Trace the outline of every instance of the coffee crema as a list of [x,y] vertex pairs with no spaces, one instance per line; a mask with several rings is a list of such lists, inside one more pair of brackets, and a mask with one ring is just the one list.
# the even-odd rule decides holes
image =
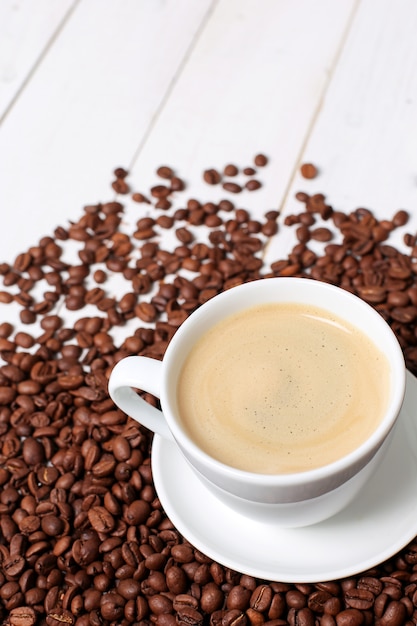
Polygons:
[[368,438],[381,420],[387,404],[390,384],[389,363],[379,348],[354,326],[320,308],[297,303],[278,303],[252,307],[226,318],[205,333],[191,350],[179,375],[177,394],[178,411],[185,430],[201,449],[223,463],[247,471],[270,474],[300,472],[326,465],[350,453]]

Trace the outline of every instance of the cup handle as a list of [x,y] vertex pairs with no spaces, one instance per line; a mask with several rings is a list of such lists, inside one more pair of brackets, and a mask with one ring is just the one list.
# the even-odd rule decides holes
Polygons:
[[110,396],[116,405],[131,417],[147,428],[167,439],[174,439],[162,412],[151,405],[137,394],[133,389],[140,389],[160,398],[161,371],[162,363],[156,359],[140,356],[130,356],[124,358],[115,365],[110,375],[108,388]]

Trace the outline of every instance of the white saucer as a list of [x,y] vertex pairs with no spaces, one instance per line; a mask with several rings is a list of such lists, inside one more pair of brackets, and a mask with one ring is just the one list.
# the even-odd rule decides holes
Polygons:
[[175,444],[155,435],[152,452],[152,467],[155,486],[162,505],[170,519],[189,542],[212,559],[234,570],[266,580],[288,582],[315,582],[338,579],[364,571],[393,556],[409,543],[417,534],[417,379],[408,372],[406,397],[391,445],[375,474],[355,501],[333,518],[312,526],[294,529],[284,529],[240,515],[216,498],[197,477]]

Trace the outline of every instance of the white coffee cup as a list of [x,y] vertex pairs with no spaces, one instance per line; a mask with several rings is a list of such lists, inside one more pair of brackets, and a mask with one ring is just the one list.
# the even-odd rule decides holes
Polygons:
[[[315,523],[330,517],[344,508],[358,493],[375,470],[388,445],[403,402],[405,390],[405,364],[400,346],[390,327],[372,307],[351,293],[332,285],[311,279],[282,277],[257,280],[235,287],[216,296],[198,308],[179,328],[169,344],[162,362],[147,357],[133,356],[122,359],[113,369],[109,382],[109,393],[117,406],[147,428],[175,443],[204,484],[222,501],[242,514],[282,526],[296,527]],[[265,474],[242,470],[225,464],[206,453],[190,438],[181,423],[178,413],[176,393],[179,374],[190,350],[206,331],[228,316],[256,305],[288,302],[317,306],[354,326],[367,336],[386,356],[390,369],[390,387],[386,409],[374,431],[366,440],[350,453],[324,466],[301,472],[274,474]],[[136,393],[136,389],[146,391],[160,398],[162,411],[153,407]]]

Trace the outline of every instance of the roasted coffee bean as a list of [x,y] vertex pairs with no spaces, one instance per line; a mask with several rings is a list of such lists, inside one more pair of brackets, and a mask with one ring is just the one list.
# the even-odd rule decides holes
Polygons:
[[167,586],[170,592],[174,593],[176,595],[180,594],[185,593],[188,585],[186,575],[184,571],[180,566],[172,565],[167,569],[165,573]]
[[213,185],[218,184],[221,180],[221,176],[219,172],[215,169],[211,168],[206,170],[203,173],[203,178],[205,182],[211,185]]
[[135,202],[142,203],[150,203],[149,199],[146,196],[139,192],[136,192],[132,194],[132,198]]
[[383,626],[400,626],[406,622],[407,616],[407,612],[405,604],[402,601],[393,600],[386,606],[385,610],[380,618],[379,623]]
[[267,166],[268,160],[266,156],[262,154],[257,154],[254,158],[254,162],[256,166],[261,167]]
[[373,606],[374,600],[374,596],[371,591],[362,588],[360,589],[357,588],[346,591],[344,596],[346,604],[349,607],[356,608],[361,610],[365,610],[369,609]]
[[168,166],[161,166],[157,168],[156,172],[159,177],[166,179],[172,179],[174,175],[174,172],[172,168]]
[[[325,601],[323,607],[323,612],[328,615],[335,616],[342,610],[342,602],[340,598],[334,596]],[[311,608],[320,614],[321,609],[320,605],[316,610],[314,606],[313,604],[310,608]]]
[[311,163],[305,163],[301,165],[300,170],[303,177],[307,179],[311,179],[316,177],[318,173],[316,166]]
[[241,192],[242,191],[242,187],[238,183],[230,182],[224,182],[222,186],[225,191],[236,194]]
[[273,593],[271,587],[265,584],[257,587],[253,592],[250,599],[250,607],[258,611],[262,612],[266,612],[270,608],[272,600]]
[[213,582],[207,582],[203,587],[201,593],[200,604],[201,608],[205,613],[210,614],[216,611],[222,607],[224,603],[224,595],[220,588]]
[[148,601],[149,607],[151,612],[156,615],[171,613],[173,609],[173,605],[172,600],[168,597],[164,595],[160,594],[155,594],[149,596]]
[[179,563],[189,563],[194,561],[194,557],[193,550],[191,546],[187,544],[178,544],[172,546],[171,551],[171,555],[173,559]]
[[9,304],[14,301],[12,300],[14,299],[12,294],[8,292],[4,291],[0,291],[0,302],[5,304]]
[[310,609],[317,613],[323,613],[325,610],[326,602],[328,602],[332,597],[330,593],[324,590],[315,591],[308,596],[307,604]]
[[24,440],[22,452],[23,458],[28,465],[36,465],[45,461],[45,450],[41,442],[29,437]]
[[63,519],[54,515],[47,515],[42,518],[41,527],[45,534],[49,536],[55,537],[62,534],[65,528],[65,524]]
[[163,198],[164,198],[169,195],[170,191],[170,188],[164,185],[154,185],[150,190],[151,195],[158,199]]
[[300,609],[306,606],[307,602],[306,596],[300,591],[296,589],[286,592],[286,601],[287,605],[291,608]]
[[91,524],[92,528],[98,532],[104,533],[109,532],[113,530],[115,526],[115,521],[112,515],[105,508],[100,506],[96,506],[88,511],[88,517]]
[[324,227],[320,227],[311,230],[310,233],[311,238],[317,241],[323,242],[327,242],[331,240],[333,237],[333,235],[330,229]]
[[158,626],[176,626],[177,620],[176,618],[177,616],[173,614],[162,614],[158,616],[157,615],[155,622]]
[[313,612],[307,607],[304,607],[300,609],[291,608],[288,613],[288,623],[292,626],[314,626],[315,620]]
[[361,626],[364,622],[364,614],[357,609],[351,608],[343,610],[338,614],[335,617],[336,622],[337,626]]
[[0,404],[4,406],[7,405],[11,404],[14,400],[16,396],[16,391],[13,387],[5,386],[0,386]]
[[37,616],[34,609],[28,606],[23,606],[14,608],[10,611],[9,618],[9,622],[10,626],[35,626],[37,620]]
[[383,584],[378,578],[370,576],[365,576],[360,578],[357,584],[358,589],[362,589],[372,593],[374,597],[378,596],[383,590]]
[[25,594],[25,603],[30,606],[41,605],[43,602],[46,595],[46,590],[38,587],[36,588],[28,589]]
[[186,228],[180,228],[175,231],[175,233],[177,237],[182,243],[189,244],[193,241],[193,236],[191,232]]
[[117,590],[120,595],[127,600],[134,599],[139,596],[141,588],[140,583],[132,578],[126,579],[120,581],[117,587]]
[[46,622],[47,626],[73,626],[75,623],[75,618],[73,614],[69,611],[61,608],[55,608],[48,612],[46,618]]
[[246,614],[241,611],[237,609],[230,610],[226,610],[222,618],[221,622],[222,626],[246,626],[248,622]]
[[392,219],[392,222],[395,227],[403,226],[408,222],[409,216],[408,212],[404,210],[398,210],[394,215]]
[[202,626],[204,619],[203,615],[196,609],[191,607],[184,607],[177,611],[176,622],[181,626]]
[[235,609],[244,610],[249,607],[250,597],[251,599],[251,594],[250,590],[240,585],[232,587],[228,595],[226,603],[228,609]]
[[146,501],[142,500],[136,500],[130,503],[125,512],[124,516],[127,523],[133,525],[139,525],[145,523],[150,514],[151,510],[150,505]]
[[239,171],[238,167],[236,165],[232,164],[227,164],[224,168],[223,172],[225,176],[229,177],[233,177],[237,175]]
[[170,187],[172,191],[181,191],[185,189],[185,184],[183,180],[177,176],[172,176],[171,181]]
[[245,188],[250,191],[253,191],[258,189],[262,186],[260,181],[256,179],[251,179],[245,183]]
[[185,608],[192,608],[196,609],[198,606],[198,601],[195,597],[190,594],[179,594],[174,598],[173,603],[173,607],[175,611],[179,611]]

